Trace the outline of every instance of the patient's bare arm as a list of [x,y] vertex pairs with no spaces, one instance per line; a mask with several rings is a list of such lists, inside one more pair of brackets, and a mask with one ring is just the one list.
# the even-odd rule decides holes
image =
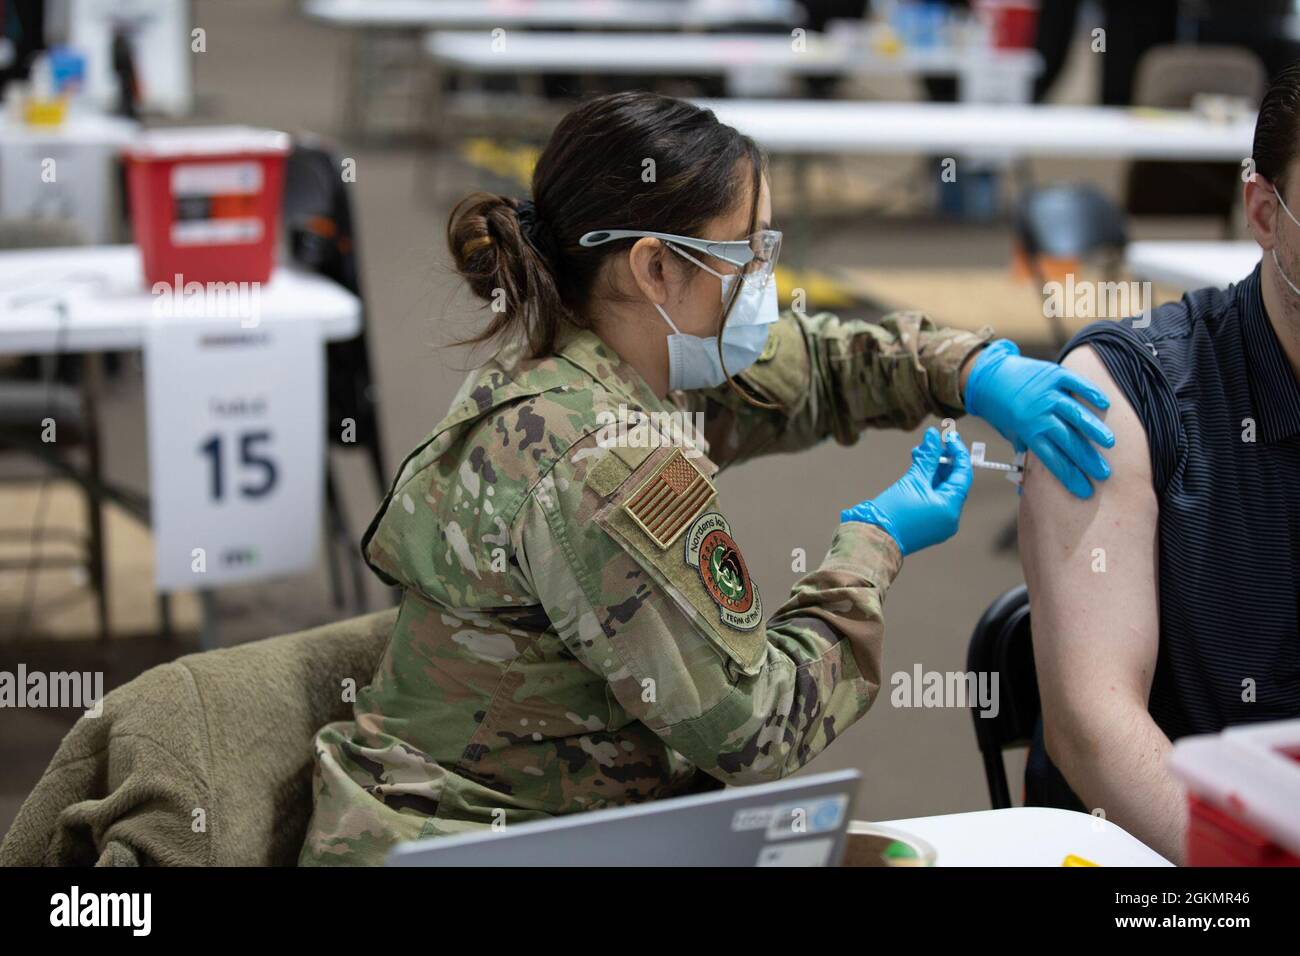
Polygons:
[[1182,789],[1164,765],[1171,744],[1146,710],[1158,648],[1157,556],[1156,537],[1158,502],[1153,489],[1147,436],[1132,408],[1094,352],[1086,346],[1073,351],[1062,364],[1093,380],[1110,398],[1112,407],[1102,416],[1116,436],[1116,446],[1108,456],[1112,474],[1088,500],[1076,499],[1033,458],[1027,466],[1020,508],[1020,548],[1030,596],[1033,637],[1048,754],[1081,799],[1173,861],[1182,862],[1186,809]]

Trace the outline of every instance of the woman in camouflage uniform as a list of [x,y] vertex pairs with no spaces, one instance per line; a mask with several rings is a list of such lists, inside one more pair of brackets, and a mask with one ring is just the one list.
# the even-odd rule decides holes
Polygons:
[[[531,202],[475,193],[451,214],[447,240],[458,271],[493,311],[480,341],[506,340],[494,359],[467,378],[448,415],[408,457],[362,543],[372,570],[405,593],[390,643],[350,722],[325,726],[317,736],[314,814],[302,855],[303,863],[379,863],[392,843],[782,777],[806,764],[869,708],[882,682],[883,598],[906,554],[953,535],[972,475],[965,448],[930,429],[903,480],[843,514],[823,563],[800,579],[784,603],[765,608],[714,492],[717,470],[757,456],[808,448],[829,437],[850,445],[867,426],[913,429],[928,415],[982,414],[1020,448],[1029,447],[1080,495],[1107,471],[1091,442],[1108,443],[1105,427],[1066,392],[1105,406],[1102,394],[1053,364],[1020,358],[1014,347],[903,312],[878,323],[776,313],[770,274],[778,249],[763,158],[752,141],[686,101],[634,92],[602,97],[578,107],[561,122],[535,168]],[[705,423],[703,435],[676,426],[697,412]]]

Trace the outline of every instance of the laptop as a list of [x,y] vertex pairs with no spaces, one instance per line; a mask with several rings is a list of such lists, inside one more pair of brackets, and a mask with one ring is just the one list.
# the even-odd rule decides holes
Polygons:
[[578,813],[469,834],[431,838],[398,845],[389,853],[385,865],[406,867],[659,866],[832,866],[840,864],[861,774],[855,770],[844,770],[604,810]]

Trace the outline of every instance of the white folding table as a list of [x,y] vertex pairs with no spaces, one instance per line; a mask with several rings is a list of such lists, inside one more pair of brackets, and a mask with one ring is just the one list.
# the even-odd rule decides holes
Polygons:
[[[143,347],[151,323],[190,320],[167,318],[145,282],[140,255],[134,245],[0,251],[0,354],[44,354],[89,353],[92,359],[102,352],[133,350]],[[361,329],[361,300],[329,279],[286,266],[279,266],[258,290],[256,321],[264,324],[309,321],[319,322],[325,340],[343,340],[355,336]],[[116,502],[140,521],[149,522],[148,500],[135,492],[96,481],[96,495]],[[201,645],[206,648],[216,644],[211,592],[200,591],[204,618]],[[94,360],[87,364],[85,387],[92,394],[98,389],[99,368]],[[236,327],[241,319],[231,318]]]
[[599,75],[713,75],[725,77],[732,92],[744,93],[760,80],[776,86],[792,76],[903,75],[960,77],[963,91],[977,88],[971,78],[994,73],[1005,76],[998,89],[1010,88],[1026,95],[1042,65],[1037,52],[947,48],[903,49],[892,55],[880,54],[865,46],[858,35],[807,33],[797,46],[787,34],[684,34],[637,32],[608,34],[541,32],[511,34],[501,40],[486,29],[467,31],[440,31],[429,33],[424,40],[425,53],[444,69],[480,74],[533,75],[562,72]]
[[[385,74],[408,74],[419,53],[410,49],[410,41],[424,31],[442,29],[504,29],[514,36],[526,29],[629,30],[695,30],[714,29],[738,24],[795,26],[803,20],[803,8],[793,0],[570,0],[341,0],[307,0],[302,12],[313,21],[352,32],[351,53],[345,79],[343,128],[351,134],[365,133],[363,114],[370,109]],[[383,53],[386,46],[397,46],[400,52],[390,57]]]
[[768,153],[803,158],[839,154],[864,155],[929,155],[965,157],[978,166],[1003,165],[1038,156],[1106,159],[1213,160],[1240,162],[1251,155],[1255,120],[1253,115],[1219,123],[1191,112],[1087,106],[1056,106],[1007,104],[697,99],[695,103],[713,110],[720,120],[753,137]]
[[1061,866],[1067,855],[1074,855],[1101,866],[1169,867],[1171,862],[1110,821],[1100,817],[1063,809],[1036,807],[1009,808],[887,821],[883,825],[917,836],[936,849],[936,866]]
[[772,100],[701,100],[695,102],[714,111],[720,120],[755,138],[768,152],[790,154],[955,154],[964,152],[1007,159],[1041,156],[1141,159],[1242,161],[1251,155],[1255,122],[1254,114],[1229,122],[1216,122],[1186,111],[1165,111],[1092,106],[1057,106],[1001,104]]
[[307,0],[302,9],[308,18],[334,26],[357,29],[428,29],[480,27],[524,28],[567,27],[591,29],[637,29],[712,28],[738,23],[795,24],[803,20],[802,8],[792,0],[575,0],[384,0]]
[[1137,278],[1167,285],[1184,290],[1208,287],[1223,287],[1242,280],[1253,271],[1261,256],[1260,246],[1252,240],[1242,241],[1139,241],[1130,243],[1125,252],[1126,268]]
[[[0,354],[87,353],[141,349],[149,322],[160,322],[156,300],[145,282],[139,251],[133,246],[119,245],[7,251],[0,252]],[[275,322],[311,319],[321,322],[324,336],[332,341],[351,338],[360,331],[360,303],[356,296],[329,280],[282,264],[258,293],[259,321]]]

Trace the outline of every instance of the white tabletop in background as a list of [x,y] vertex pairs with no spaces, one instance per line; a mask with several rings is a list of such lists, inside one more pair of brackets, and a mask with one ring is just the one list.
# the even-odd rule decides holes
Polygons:
[[766,67],[786,72],[843,73],[849,60],[849,47],[813,33],[806,38],[806,50],[795,53],[789,36],[782,34],[727,34],[619,33],[613,34],[524,32],[508,35],[503,49],[494,49],[493,37],[485,30],[428,33],[424,41],[426,53],[448,66],[484,73],[546,72],[652,73],[663,74],[721,74],[738,67]]
[[572,26],[593,28],[658,29],[721,26],[736,22],[790,24],[802,23],[802,10],[794,0],[681,2],[666,0],[483,0],[308,0],[302,9],[308,17],[338,26],[399,29],[403,28],[514,27],[547,27]]
[[[156,301],[144,280],[139,252],[135,246],[90,246],[0,252],[0,353],[21,354],[131,350],[141,348],[150,322],[186,320],[156,317]],[[290,267],[280,266],[258,292],[258,320],[263,323],[313,319],[321,321],[323,337],[335,340],[351,338],[360,330],[360,303],[357,297],[328,279]],[[231,317],[232,326],[238,327],[240,319]]]
[[1251,154],[1255,121],[1253,114],[1230,123],[1216,123],[1189,112],[1128,110],[1110,107],[783,100],[695,100],[715,112],[720,120],[755,138],[768,151],[782,153],[897,153],[974,152],[991,156],[1065,156],[1083,158],[1132,158],[1239,161]]
[[441,31],[428,34],[424,41],[425,53],[447,66],[484,73],[551,72],[567,71],[604,73],[721,74],[739,68],[766,68],[790,74],[903,73],[941,74],[956,73],[972,66],[1015,69],[1031,75],[1039,71],[1040,59],[1034,51],[959,50],[948,48],[905,50],[890,56],[874,54],[850,40],[809,32],[800,51],[793,50],[790,37],[783,34],[684,34],[631,32],[614,34],[532,32],[509,35],[502,49],[487,30]]
[[938,866],[1060,866],[1067,855],[1073,854],[1101,866],[1172,866],[1170,862],[1118,826],[1099,817],[1067,810],[1038,807],[1010,808],[888,821],[881,824],[919,837],[935,848]]
[[1137,279],[1152,281],[1186,290],[1208,287],[1223,287],[1242,280],[1252,272],[1262,256],[1260,248],[1253,240],[1241,241],[1139,241],[1130,243],[1125,252],[1126,267]]

